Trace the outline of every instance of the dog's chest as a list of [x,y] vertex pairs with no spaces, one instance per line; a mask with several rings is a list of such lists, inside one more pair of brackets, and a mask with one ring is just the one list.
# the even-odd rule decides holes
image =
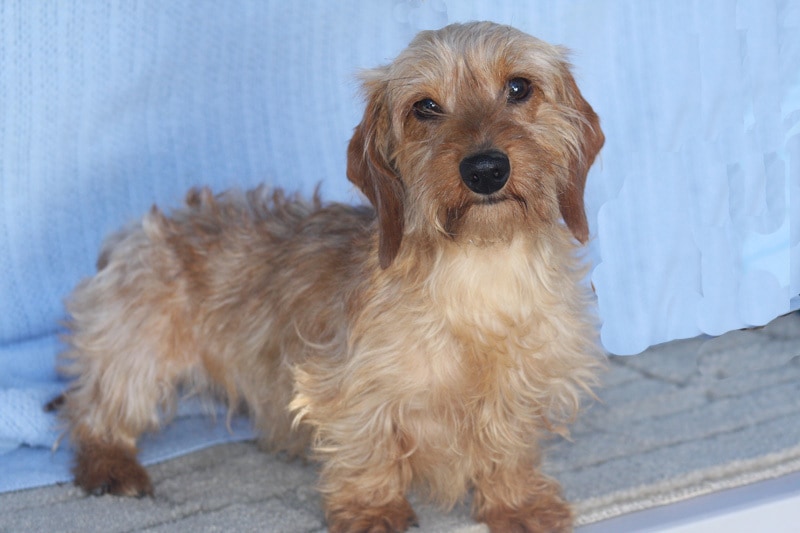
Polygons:
[[405,332],[407,340],[414,339],[413,348],[399,356],[405,361],[408,372],[404,377],[411,395],[405,397],[406,421],[420,448],[416,461],[423,461],[419,471],[425,471],[432,464],[453,461],[440,456],[448,450],[458,450],[457,457],[469,457],[475,447],[500,457],[508,444],[498,435],[505,435],[515,442],[526,442],[533,428],[537,427],[541,409],[534,392],[541,389],[542,366],[550,356],[557,318],[547,314],[559,297],[549,286],[559,275],[523,246],[513,244],[508,247],[466,250],[438,262],[425,287],[426,304],[418,307],[412,328]]
[[521,243],[513,242],[508,245],[461,249],[441,257],[432,272],[425,289],[425,296],[431,298],[431,314],[437,314],[450,332],[468,342],[469,337],[490,341],[490,337],[497,335],[505,336],[523,334],[537,314],[537,307],[551,298],[548,281],[552,274],[546,265],[537,264],[528,248]]
[[526,361],[533,357],[550,334],[553,317],[546,315],[558,299],[550,288],[555,272],[548,272],[549,267],[531,255],[532,251],[521,243],[511,243],[505,246],[460,249],[439,258],[421,293],[419,306],[410,306],[414,311],[412,326],[406,334],[413,338],[418,357],[413,358],[416,377],[434,394],[456,388],[467,394],[486,394],[494,387],[487,387],[487,381],[502,380],[505,374],[516,375],[526,371]]

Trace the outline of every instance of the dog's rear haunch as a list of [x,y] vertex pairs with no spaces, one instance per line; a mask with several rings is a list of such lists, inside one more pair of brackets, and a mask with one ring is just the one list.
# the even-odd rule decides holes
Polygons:
[[547,432],[560,432],[573,419],[603,360],[578,253],[589,235],[582,199],[587,172],[604,141],[597,116],[576,88],[563,51],[507,26],[474,22],[419,34],[392,64],[363,74],[367,108],[349,144],[347,176],[369,199],[373,208],[307,202],[263,189],[214,195],[207,190],[190,191],[185,206],[166,216],[154,208],[143,220],[109,237],[99,257],[97,274],[79,285],[66,303],[71,317],[64,371],[74,378],[62,408],[76,452],[75,482],[91,493],[152,494],[150,478],[137,460],[137,440],[143,432],[157,429],[172,410],[179,391],[202,391],[224,397],[233,409],[245,405],[266,446],[296,454],[308,453],[321,464],[320,484],[329,531],[403,531],[417,521],[405,494],[414,486],[447,508],[473,489],[473,514],[496,532],[570,531],[572,516],[556,482],[541,473],[538,440]]

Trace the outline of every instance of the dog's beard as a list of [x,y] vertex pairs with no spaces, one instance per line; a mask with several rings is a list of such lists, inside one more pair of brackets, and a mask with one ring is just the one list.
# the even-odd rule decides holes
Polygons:
[[519,223],[521,219],[528,219],[530,215],[528,204],[524,197],[512,192],[501,192],[484,198],[476,197],[471,197],[456,205],[443,207],[439,215],[440,219],[440,225],[448,237],[457,241],[480,245],[508,242],[512,239],[520,227],[528,225]]

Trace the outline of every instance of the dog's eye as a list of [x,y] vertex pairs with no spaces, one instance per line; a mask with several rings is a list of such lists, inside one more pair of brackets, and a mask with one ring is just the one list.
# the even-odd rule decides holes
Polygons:
[[531,82],[525,78],[517,77],[508,81],[506,91],[507,89],[507,98],[510,103],[516,103],[526,101],[532,95],[533,89]]
[[416,117],[421,120],[428,120],[436,118],[444,113],[441,108],[433,99],[426,98],[417,102],[413,106],[413,112]]

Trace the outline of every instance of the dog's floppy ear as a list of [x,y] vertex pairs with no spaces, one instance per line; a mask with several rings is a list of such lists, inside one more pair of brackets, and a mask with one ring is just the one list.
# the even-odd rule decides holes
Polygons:
[[583,98],[574,80],[570,74],[566,72],[568,98],[579,115],[579,139],[577,149],[571,156],[569,165],[570,177],[564,188],[559,193],[559,205],[561,214],[567,226],[578,241],[585,244],[589,236],[589,230],[584,207],[584,190],[588,172],[605,141],[604,135],[600,127],[599,118],[587,101]]
[[382,268],[387,268],[395,258],[400,248],[404,226],[404,211],[403,206],[404,186],[389,160],[390,146],[390,121],[385,96],[385,81],[369,81],[364,84],[368,98],[367,106],[361,123],[356,127],[348,147],[347,175],[349,180],[356,185],[371,202],[377,213],[379,228],[379,260]]

